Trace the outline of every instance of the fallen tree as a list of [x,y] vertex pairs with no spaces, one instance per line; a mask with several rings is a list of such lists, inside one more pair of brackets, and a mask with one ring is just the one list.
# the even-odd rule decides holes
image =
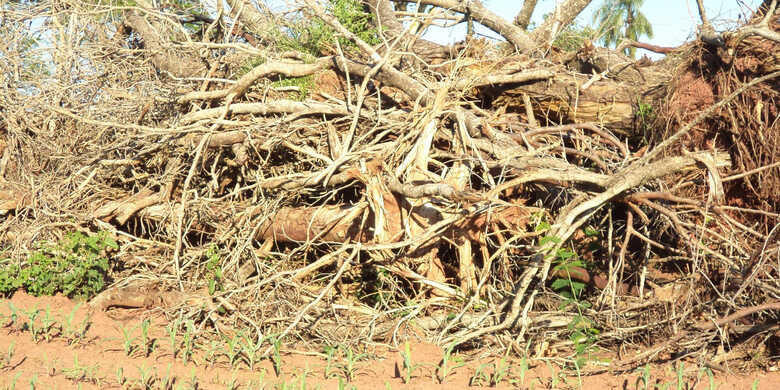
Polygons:
[[[638,61],[584,39],[573,52],[556,47],[556,37],[591,1],[567,0],[533,32],[526,29],[535,2],[526,1],[513,24],[475,1],[429,0],[419,9],[383,0],[321,2],[305,0],[285,16],[236,0],[209,12],[203,4],[174,13],[140,0],[135,8],[60,0],[28,9],[12,4],[4,6],[4,31],[0,177],[4,241],[16,256],[35,240],[57,237],[67,230],[109,231],[121,245],[113,268],[114,286],[92,301],[95,307],[160,305],[217,327],[231,325],[325,341],[380,339],[395,335],[408,317],[393,319],[399,309],[431,315],[423,327],[438,343],[473,345],[493,335],[515,349],[524,338],[541,345],[548,331],[571,335],[553,349],[575,344],[577,359],[597,342],[604,347],[671,339],[617,368],[640,364],[662,352],[702,349],[713,359],[720,337],[736,337],[720,327],[737,318],[756,324],[776,321],[780,286],[777,281],[780,129],[777,112],[780,40],[776,1],[765,1],[748,23],[730,33],[716,33],[701,7],[701,39],[667,51],[664,61]],[[505,43],[471,39],[447,48],[419,37],[427,24],[472,19],[503,36]],[[51,32],[49,44],[26,50],[24,25],[32,17],[45,18]],[[542,321],[562,306],[575,314],[570,322]],[[207,267],[206,254],[218,260],[219,276]],[[705,333],[684,341],[693,328]]]

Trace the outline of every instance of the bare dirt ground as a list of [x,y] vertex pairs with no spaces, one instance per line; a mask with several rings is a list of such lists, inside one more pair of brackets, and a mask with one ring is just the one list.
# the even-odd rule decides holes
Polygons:
[[[780,384],[780,372],[756,372],[737,374],[715,373],[711,376],[693,362],[683,361],[625,374],[609,373],[579,377],[575,371],[561,368],[554,359],[531,359],[503,358],[486,353],[452,354],[449,373],[441,381],[443,350],[435,345],[419,341],[410,343],[409,365],[403,362],[404,345],[398,348],[388,345],[365,345],[349,359],[345,350],[336,352],[330,360],[327,354],[304,344],[279,346],[279,362],[272,358],[259,359],[264,347],[258,349],[257,360],[253,365],[245,354],[230,352],[245,348],[242,343],[231,343],[234,338],[225,335],[223,341],[199,337],[195,328],[189,349],[194,353],[187,359],[187,336],[181,330],[171,344],[170,323],[154,312],[134,310],[94,311],[65,297],[34,297],[19,291],[11,299],[0,302],[0,389],[28,388],[33,389],[101,389],[105,388],[146,389],[442,389],[480,387],[539,389],[777,389]],[[141,328],[145,319],[150,322],[145,340]],[[411,377],[407,381],[405,368],[411,368]]]

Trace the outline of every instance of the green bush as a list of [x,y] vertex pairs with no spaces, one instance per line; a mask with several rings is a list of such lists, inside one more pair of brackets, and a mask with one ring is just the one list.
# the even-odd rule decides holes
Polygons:
[[88,299],[100,292],[105,287],[109,266],[104,250],[110,248],[118,249],[118,244],[104,232],[88,236],[80,232],[68,233],[57,245],[43,244],[40,249],[31,254],[28,259],[20,264],[4,264],[0,270],[0,295],[7,297],[21,287],[32,295],[53,295],[60,292],[69,297]]
[[[332,46],[336,31],[320,19],[304,20],[299,24],[288,29],[279,39],[279,43],[282,47],[307,53],[316,56],[325,54],[327,46]],[[373,24],[373,15],[365,11],[359,0],[329,0],[328,10],[345,28],[370,45],[374,45],[380,42],[377,31]],[[356,45],[347,39],[342,37],[338,41],[344,51],[355,50]]]

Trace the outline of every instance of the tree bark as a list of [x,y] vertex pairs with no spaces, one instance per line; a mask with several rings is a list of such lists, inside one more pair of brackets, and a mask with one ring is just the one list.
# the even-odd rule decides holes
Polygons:
[[560,4],[548,18],[536,29],[530,35],[531,39],[538,43],[548,44],[554,40],[555,35],[567,26],[571,24],[582,11],[590,4],[592,0],[566,0],[564,3]]
[[523,29],[527,30],[531,18],[537,4],[537,0],[525,0],[522,7],[520,11],[516,16],[514,20],[514,24]]

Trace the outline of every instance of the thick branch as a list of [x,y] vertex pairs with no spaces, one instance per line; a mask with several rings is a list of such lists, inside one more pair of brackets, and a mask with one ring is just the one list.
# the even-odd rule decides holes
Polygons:
[[514,20],[514,24],[523,29],[526,30],[530,22],[532,15],[537,3],[537,0],[525,0],[522,7],[520,11],[516,16]]
[[548,43],[552,41],[557,33],[573,22],[580,13],[590,4],[592,0],[568,0],[558,5],[553,13],[536,29],[530,35],[531,39],[538,43]]
[[461,2],[454,0],[423,0],[422,4],[428,4],[465,14],[469,14],[478,22],[504,37],[509,42],[514,45],[516,49],[522,52],[526,52],[531,50],[536,46],[534,42],[524,30],[502,18],[486,8],[480,1],[476,0],[465,2]]

